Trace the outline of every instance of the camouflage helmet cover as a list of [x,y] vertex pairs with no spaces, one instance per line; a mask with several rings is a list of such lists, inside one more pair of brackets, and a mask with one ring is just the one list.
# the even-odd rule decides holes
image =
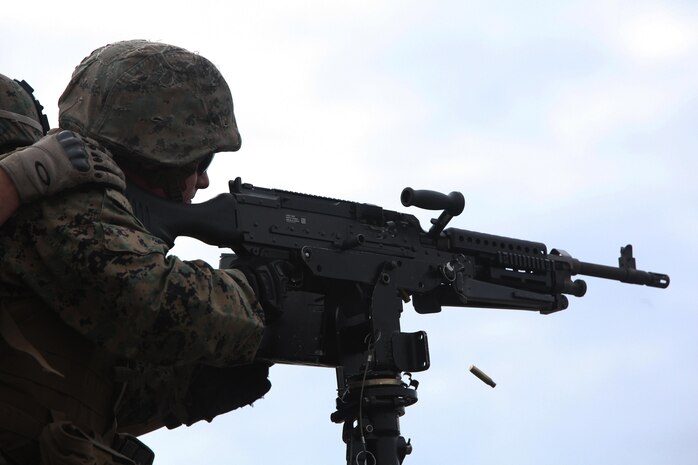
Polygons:
[[32,96],[15,80],[0,74],[0,146],[4,149],[30,145],[39,140],[44,134],[41,122],[41,117]]
[[107,45],[96,50],[75,69],[70,82],[59,100],[59,125],[99,141],[137,160],[173,167],[189,165],[207,155],[222,151],[235,151],[240,148],[241,142],[233,110],[232,95],[226,82],[216,67],[204,57],[175,46],[141,40],[131,40]]

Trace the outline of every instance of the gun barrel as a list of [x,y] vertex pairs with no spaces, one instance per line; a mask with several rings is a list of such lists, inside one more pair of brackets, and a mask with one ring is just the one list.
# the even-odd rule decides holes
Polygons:
[[615,267],[585,262],[578,262],[577,273],[578,274],[615,280],[627,283],[643,285],[659,288],[668,288],[670,281],[669,275],[643,271],[628,267]]

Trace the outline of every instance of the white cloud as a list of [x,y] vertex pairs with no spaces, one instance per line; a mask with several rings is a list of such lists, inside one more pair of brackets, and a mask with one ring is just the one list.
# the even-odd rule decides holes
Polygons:
[[628,54],[631,58],[644,63],[652,63],[691,57],[698,48],[698,16],[694,7],[689,6],[683,11],[659,4],[655,4],[636,11],[629,10],[628,14],[618,28],[618,40],[622,51]]

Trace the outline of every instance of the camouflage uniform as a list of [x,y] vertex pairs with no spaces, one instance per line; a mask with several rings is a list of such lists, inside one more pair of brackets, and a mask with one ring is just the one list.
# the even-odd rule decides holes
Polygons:
[[[111,443],[115,430],[114,411],[118,398],[132,403],[122,416],[128,421],[150,423],[157,415],[157,406],[146,407],[139,418],[132,404],[153,402],[136,398],[139,388],[128,390],[129,370],[145,367],[150,379],[180,371],[187,382],[167,389],[190,397],[197,388],[196,378],[203,372],[203,379],[228,367],[252,362],[263,331],[263,312],[242,272],[215,270],[201,261],[183,261],[168,255],[168,246],[143,228],[125,197],[119,191],[88,186],[22,207],[0,231],[0,315],[5,323],[0,326],[5,342],[0,341],[0,450],[13,462],[38,464],[39,440],[44,463],[50,463],[45,451],[55,449],[65,456],[90,456],[90,451],[70,449],[76,436],[82,438],[81,447],[102,450]],[[137,100],[149,102],[147,82],[158,83],[155,93],[173,88],[172,101],[183,98],[182,81],[189,78],[174,70],[210,69],[210,63],[176,47],[140,42],[127,42],[99,49],[81,63],[61,100],[61,126],[84,134],[133,159],[152,160],[152,151],[165,151],[157,156],[179,169],[213,151],[238,149],[239,143],[231,102],[220,102],[216,90],[224,86],[222,95],[230,100],[228,87],[216,71],[201,89],[211,105],[202,107],[189,93],[184,102],[194,108],[183,124],[166,112],[154,116],[148,106],[133,108],[129,101],[91,102],[74,98],[71,89],[104,99],[115,94],[108,89],[120,86],[141,95]],[[103,81],[93,80],[89,64],[106,60],[114,64],[135,48],[140,49],[139,73],[130,68]],[[175,416],[174,424],[208,417],[200,412]],[[96,110],[102,114],[89,114],[87,119],[75,117],[76,113]],[[123,459],[113,455],[96,463],[116,463]],[[160,137],[148,138],[137,134],[152,134],[151,129]],[[265,377],[261,395],[270,388]],[[118,116],[134,110],[130,119]],[[156,390],[157,385],[146,381],[145,386]],[[110,131],[122,125],[122,133]],[[189,56],[189,63],[177,62]],[[140,93],[137,83],[145,84]]]

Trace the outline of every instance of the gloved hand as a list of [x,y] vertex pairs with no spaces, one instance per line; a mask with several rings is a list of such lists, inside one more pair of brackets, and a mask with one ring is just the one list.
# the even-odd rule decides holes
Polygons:
[[283,302],[286,296],[291,275],[291,266],[288,262],[276,259],[252,258],[243,258],[237,257],[232,263],[230,267],[240,270],[245,276],[253,290],[264,310],[266,323],[269,324],[278,318],[282,314],[283,306]]
[[262,362],[254,362],[248,365],[221,368],[204,365],[199,365],[193,374],[190,386],[184,403],[187,407],[187,418],[178,420],[169,419],[166,425],[170,428],[175,427],[182,423],[188,425],[201,420],[211,421],[215,416],[249,405],[261,398],[270,390],[271,384],[268,378],[270,364]]
[[12,152],[0,161],[0,167],[5,170],[14,183],[21,202],[26,203],[41,197],[51,195],[84,184],[104,184],[121,190],[125,189],[124,175],[112,158],[111,154],[94,141],[67,130],[55,129],[33,145]]

